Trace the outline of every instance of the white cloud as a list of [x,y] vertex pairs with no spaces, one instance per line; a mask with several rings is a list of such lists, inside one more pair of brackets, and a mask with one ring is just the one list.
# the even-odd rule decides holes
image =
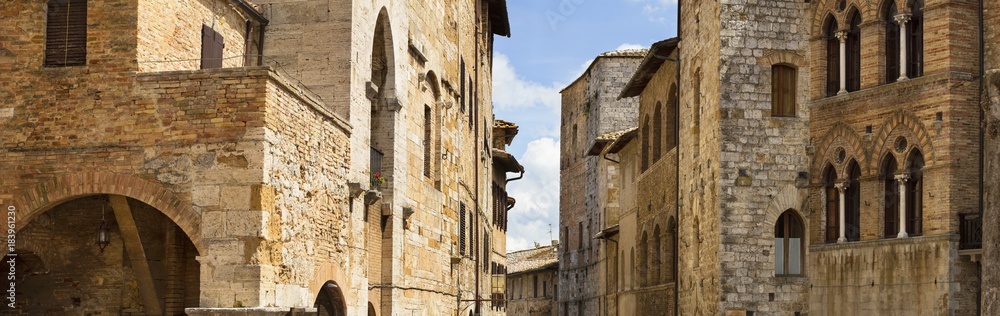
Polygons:
[[[534,247],[534,242],[538,242],[543,245],[548,245],[551,238],[558,238],[559,202],[559,164],[560,148],[559,143],[555,138],[544,137],[530,142],[519,161],[524,166],[526,171],[522,180],[509,183],[507,188],[510,196],[516,199],[516,206],[509,212],[508,229],[508,251],[514,251]],[[551,224],[551,237],[549,224]]]
[[625,50],[642,49],[646,49],[647,47],[643,45],[627,43],[624,43],[614,50]]
[[536,82],[526,80],[518,76],[508,57],[502,54],[496,54],[494,59],[493,78],[493,100],[496,107],[503,110],[507,110],[536,107],[542,107],[557,113],[561,103],[560,88],[554,85],[547,86]]
[[638,3],[644,3],[643,12],[651,22],[664,23],[667,21],[667,12],[668,8],[672,8],[676,9],[679,0],[628,0],[629,2]]

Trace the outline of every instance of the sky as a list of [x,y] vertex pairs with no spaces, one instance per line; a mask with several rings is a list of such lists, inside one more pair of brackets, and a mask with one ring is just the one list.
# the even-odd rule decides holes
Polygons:
[[597,55],[617,49],[648,48],[652,43],[676,36],[676,0],[512,0],[507,2],[512,38],[498,37],[495,42],[493,102],[496,118],[520,125],[519,134],[508,149],[526,169],[524,179],[508,183],[508,194],[518,202],[508,215],[507,251],[514,251],[531,248],[537,243],[547,245],[554,239],[558,239],[559,217],[559,191],[560,91],[582,74]]

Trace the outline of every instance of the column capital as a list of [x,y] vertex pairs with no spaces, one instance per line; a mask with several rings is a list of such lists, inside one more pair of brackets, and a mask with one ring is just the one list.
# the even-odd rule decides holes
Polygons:
[[834,185],[838,191],[842,194],[850,187],[850,183],[846,181],[842,181],[834,184]]
[[898,174],[894,176],[895,180],[896,180],[899,182],[903,183],[907,182],[910,178],[910,174],[906,173],[901,173],[903,174]]
[[907,13],[900,13],[902,14],[898,14],[893,17],[895,21],[901,25],[901,26],[906,24],[911,18],[913,14]]
[[839,40],[840,43],[845,43],[848,35],[848,32],[845,30],[841,30],[843,31],[838,31],[835,33],[835,37]]

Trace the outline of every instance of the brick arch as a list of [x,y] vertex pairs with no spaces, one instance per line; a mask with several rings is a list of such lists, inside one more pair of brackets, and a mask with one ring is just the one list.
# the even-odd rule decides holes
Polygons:
[[[813,165],[811,169],[820,174],[827,163],[838,165],[824,159],[837,139],[844,139],[850,144],[850,148],[844,148],[847,152],[847,158],[845,162],[849,161],[852,156],[856,159],[862,168],[867,168],[869,159],[868,154],[864,149],[860,135],[845,123],[838,121],[827,132],[819,143],[817,149],[822,151],[813,156],[820,159],[813,159]],[[865,173],[866,169],[861,171]]]
[[888,2],[895,1],[896,9],[897,7],[897,12],[903,12],[904,7],[900,6],[901,1],[903,3],[910,2],[907,0],[876,0],[874,7],[875,12],[874,13],[875,20],[881,21],[885,13]]
[[64,202],[77,198],[94,195],[109,194],[125,196],[142,202],[160,211],[182,229],[201,254],[205,254],[200,233],[201,223],[201,215],[192,209],[189,201],[181,198],[173,192],[157,183],[129,174],[106,172],[83,172],[77,173],[62,174],[50,179],[45,180],[15,195],[13,203],[19,212],[16,222],[18,231],[24,227],[37,216]]
[[821,0],[816,9],[815,9],[811,18],[811,26],[812,32],[810,37],[824,36],[824,28],[828,17],[833,17],[833,19],[837,21],[838,27],[843,24],[842,19],[832,6],[835,5],[835,1],[829,0]]
[[[929,164],[934,161],[934,150],[926,127],[920,122],[918,117],[914,113],[903,110],[898,110],[882,124],[879,132],[873,139],[873,144],[872,149],[878,152],[883,152],[889,137],[896,128],[904,127],[908,129],[917,140],[918,147],[924,155],[926,160]],[[871,161],[868,166],[871,167]]]

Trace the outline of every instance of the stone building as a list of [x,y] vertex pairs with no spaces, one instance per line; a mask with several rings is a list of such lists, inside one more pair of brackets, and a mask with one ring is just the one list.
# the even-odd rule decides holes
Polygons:
[[[490,306],[495,270],[504,264],[505,242],[495,220],[491,64],[494,35],[509,36],[505,1],[367,1],[117,0],[33,0],[7,3],[0,16],[5,20],[0,48],[0,132],[0,200],[16,219],[16,303],[4,314],[283,315],[291,311],[329,315],[454,315],[503,314]],[[93,244],[96,232],[107,233],[107,243]]]
[[[658,301],[640,298],[649,283],[663,282],[663,256],[648,257],[654,251],[667,252],[662,243],[671,240],[668,234],[641,237],[662,218],[677,215],[676,315],[994,314],[1000,278],[995,270],[997,239],[995,212],[995,107],[996,29],[1000,6],[972,1],[850,1],[846,0],[722,2],[681,1],[677,55],[662,50],[666,41],[654,44],[649,55],[665,61],[654,68],[645,60],[621,96],[639,96],[638,123],[593,138],[592,157],[617,163],[622,189],[617,201],[621,212],[617,225],[608,225],[599,235],[618,248],[619,261],[609,257],[608,265],[621,264],[607,279],[617,279],[619,314],[646,314]],[[614,286],[594,283],[599,292],[614,293]],[[656,101],[673,110],[656,114]],[[985,248],[981,281],[978,261]],[[661,167],[677,167],[676,178]],[[587,314],[601,315],[606,311],[588,308]],[[986,247],[980,243],[984,219]],[[646,173],[659,175],[663,180],[651,180]],[[659,245],[649,242],[660,235]]]
[[[494,237],[492,241],[491,271],[490,307],[494,310],[506,311],[508,307],[506,303],[507,295],[508,256],[506,249],[507,215],[509,211],[516,205],[516,199],[508,195],[507,183],[521,179],[525,171],[524,167],[517,161],[515,157],[506,151],[506,146],[510,145],[517,133],[519,127],[515,124],[501,120],[494,120],[492,148],[493,166],[492,197],[492,221]],[[508,173],[519,173],[518,177],[508,178]]]
[[556,302],[558,285],[558,243],[548,246],[537,246],[533,249],[522,250],[506,254],[509,265],[507,284],[508,301],[506,311],[509,316],[560,316],[558,304]]
[[599,55],[579,78],[562,91],[562,106],[560,172],[560,227],[558,309],[565,315],[589,315],[608,309],[605,288],[607,272],[607,260],[610,249],[593,238],[603,228],[614,224],[618,218],[618,167],[601,158],[586,155],[595,139],[600,135],[634,126],[639,105],[635,98],[619,100],[618,93],[625,85],[645,54],[645,50],[626,50],[609,52]]

